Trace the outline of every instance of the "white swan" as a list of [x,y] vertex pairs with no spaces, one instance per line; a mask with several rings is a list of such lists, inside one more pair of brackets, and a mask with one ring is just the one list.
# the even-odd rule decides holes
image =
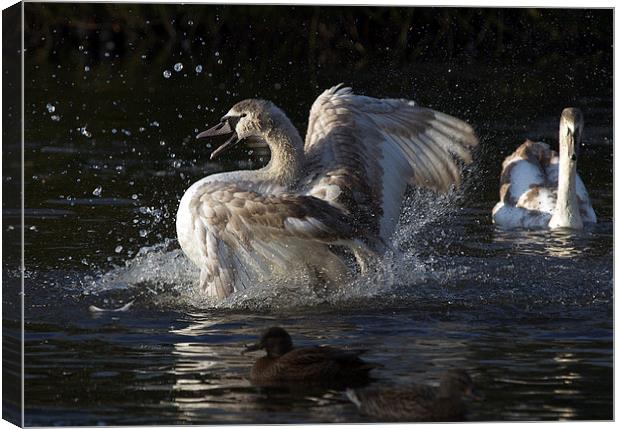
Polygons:
[[305,145],[294,126],[282,111],[269,101],[252,99],[239,102],[212,128],[199,134],[197,138],[228,134],[233,136],[211,154],[211,159],[244,138],[263,139],[270,147],[271,161],[261,170],[229,172],[211,175],[193,184],[182,197],[177,215],[177,236],[183,251],[201,269],[200,284],[208,295],[221,298],[251,285],[258,278],[269,278],[279,273],[295,276],[300,273],[322,283],[342,280],[349,270],[333,249],[334,245],[350,248],[363,272],[371,258],[384,252],[398,219],[406,185],[411,184],[445,192],[460,182],[460,172],[452,156],[471,162],[470,149],[478,143],[471,127],[461,120],[401,99],[377,99],[353,94],[350,88],[333,87],[318,97],[311,109]]
[[500,200],[493,209],[492,214],[494,223],[503,228],[526,228],[530,229],[559,228],[581,229],[585,223],[596,223],[596,217],[586,189],[576,170],[577,162],[583,129],[583,115],[578,108],[565,108],[562,113],[560,121],[559,140],[560,153],[551,150],[546,143],[526,141],[511,155],[504,160],[500,183]]

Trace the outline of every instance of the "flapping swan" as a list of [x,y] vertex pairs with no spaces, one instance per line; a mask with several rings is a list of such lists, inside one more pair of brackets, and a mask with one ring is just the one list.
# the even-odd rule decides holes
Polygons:
[[526,141],[511,155],[504,160],[500,183],[500,200],[493,209],[493,222],[502,228],[526,228],[530,229],[563,228],[582,229],[585,223],[596,223],[596,217],[586,189],[576,170],[583,129],[583,115],[578,108],[565,108],[561,114],[559,136],[559,155],[546,144],[541,142]]
[[246,347],[243,353],[264,349],[267,353],[255,362],[250,371],[250,378],[253,384],[265,385],[294,384],[332,386],[350,386],[367,384],[370,370],[382,366],[367,362],[358,357],[366,350],[345,350],[324,346],[294,348],[292,340],[287,331],[280,327],[270,327],[261,337],[258,343]]
[[470,149],[478,143],[471,127],[461,120],[402,99],[377,99],[353,94],[350,88],[333,87],[319,96],[311,108],[305,145],[293,124],[281,110],[269,101],[250,99],[239,102],[212,128],[199,134],[197,138],[231,134],[230,138],[211,154],[211,159],[243,139],[261,139],[267,143],[271,152],[270,162],[263,169],[213,174],[194,183],[182,197],[177,215],[177,236],[183,251],[201,269],[200,284],[208,295],[221,298],[252,285],[259,278],[269,278],[281,273],[296,277],[300,273],[323,284],[341,281],[348,272],[347,267],[331,246],[344,246],[352,251],[362,271],[372,259],[389,249],[388,241],[397,222],[406,185],[410,184],[445,192],[460,182],[460,172],[453,155],[467,163],[471,161]]

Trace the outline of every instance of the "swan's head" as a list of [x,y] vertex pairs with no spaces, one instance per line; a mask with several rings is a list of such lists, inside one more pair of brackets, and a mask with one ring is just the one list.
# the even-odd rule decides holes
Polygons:
[[237,103],[221,118],[219,123],[213,127],[198,134],[196,137],[198,139],[231,134],[231,136],[227,141],[212,152],[210,158],[213,159],[228,149],[244,139],[256,139],[263,140],[264,134],[273,128],[274,124],[288,120],[283,112],[270,101],[257,99],[248,99]]
[[559,137],[560,147],[560,152],[565,151],[572,162],[576,162],[579,154],[584,124],[583,115],[580,109],[576,108],[565,108],[562,113],[560,123],[560,133]]

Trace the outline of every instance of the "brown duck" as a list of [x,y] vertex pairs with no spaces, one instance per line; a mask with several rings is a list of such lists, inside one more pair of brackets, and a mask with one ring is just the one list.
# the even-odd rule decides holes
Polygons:
[[363,385],[368,379],[369,371],[382,365],[365,362],[359,357],[365,350],[342,350],[330,347],[322,346],[294,348],[291,337],[282,327],[270,327],[261,337],[258,343],[246,347],[243,353],[263,349],[268,353],[256,361],[251,370],[250,377],[252,383],[260,385],[272,385],[294,383],[348,387]]
[[360,389],[348,389],[345,394],[358,408],[362,413],[374,417],[391,421],[440,421],[447,422],[464,420],[466,413],[466,407],[462,397],[467,396],[477,400],[482,398],[475,390],[474,383],[465,370],[449,370],[442,375],[439,388],[418,384],[395,386],[388,386]]

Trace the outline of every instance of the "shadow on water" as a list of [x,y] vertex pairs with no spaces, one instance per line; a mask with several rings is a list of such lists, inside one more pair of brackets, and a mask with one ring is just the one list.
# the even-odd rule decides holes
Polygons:
[[[378,8],[348,9],[293,8],[296,18],[284,26],[282,14],[222,7],[211,8],[191,25],[186,19],[203,6],[67,6],[28,4],[28,49],[26,53],[25,243],[26,249],[26,425],[366,422],[336,390],[315,391],[255,388],[246,380],[253,357],[238,354],[265,326],[286,325],[298,345],[323,344],[368,349],[367,359],[384,365],[374,376],[383,382],[436,381],[447,367],[468,368],[488,400],[471,405],[470,420],[612,419],[612,376],[613,226],[611,14],[606,11],[569,11],[446,9],[404,9],[398,13]],[[291,282],[260,284],[215,306],[194,289],[197,271],[179,251],[174,228],[177,204],[186,187],[206,174],[240,168],[260,168],[270,156],[263,147],[238,147],[218,164],[207,160],[212,146],[193,140],[196,133],[219,118],[239,99],[255,96],[274,100],[303,131],[311,102],[324,89],[343,80],[364,95],[409,98],[472,122],[482,141],[460,191],[447,197],[411,190],[395,240],[402,254],[386,258],[375,274],[334,291],[315,290]],[[586,129],[578,170],[589,190],[600,223],[577,234],[498,230],[490,222],[490,211],[497,199],[501,160],[526,138],[557,144],[558,113],[569,104],[584,110]],[[256,41],[236,50],[240,31],[230,29],[230,14],[237,13],[240,22],[255,19],[246,35]],[[309,39],[294,46],[278,34],[296,22]],[[5,251],[5,278],[18,280],[17,257]],[[4,231],[10,249],[17,249],[18,229]],[[18,207],[4,207],[3,217],[18,220]],[[91,311],[91,305],[106,310],[127,307],[127,311]],[[269,54],[282,39],[282,52]]]

